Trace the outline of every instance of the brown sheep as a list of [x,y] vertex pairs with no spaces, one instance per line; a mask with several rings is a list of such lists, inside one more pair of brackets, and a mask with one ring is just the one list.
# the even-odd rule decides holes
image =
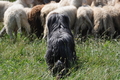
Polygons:
[[42,36],[43,30],[42,22],[40,18],[41,10],[44,6],[45,5],[36,5],[38,6],[34,6],[28,14],[28,21],[30,25],[32,34],[35,33],[38,38],[40,38]]

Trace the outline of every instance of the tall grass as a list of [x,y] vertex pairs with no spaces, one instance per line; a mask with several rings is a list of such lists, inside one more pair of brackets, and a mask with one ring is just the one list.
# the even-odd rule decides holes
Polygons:
[[[8,35],[3,36],[5,37],[0,38],[0,80],[55,80],[56,78],[51,75],[47,68],[46,62],[45,61],[44,56],[46,52],[46,41],[44,40],[39,40],[37,39],[32,42],[28,41],[25,37],[22,37],[18,36],[16,43],[12,43],[10,40]],[[90,38],[85,42],[79,43],[81,42],[75,41],[76,47],[77,59],[78,57],[77,63],[71,68],[70,69],[70,75],[64,78],[63,80],[120,80],[120,40],[105,40],[99,39],[95,40],[94,38]]]

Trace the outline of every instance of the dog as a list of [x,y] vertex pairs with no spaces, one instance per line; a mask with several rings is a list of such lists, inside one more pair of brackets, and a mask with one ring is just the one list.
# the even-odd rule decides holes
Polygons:
[[47,36],[47,51],[45,57],[45,59],[50,71],[52,71],[52,74],[55,75],[55,74],[60,72],[64,69],[70,68],[71,64],[74,63],[74,62],[76,59],[75,45],[73,36],[71,31],[69,27],[69,20],[68,16],[65,15],[60,13],[54,13],[50,15],[47,22],[48,33]]

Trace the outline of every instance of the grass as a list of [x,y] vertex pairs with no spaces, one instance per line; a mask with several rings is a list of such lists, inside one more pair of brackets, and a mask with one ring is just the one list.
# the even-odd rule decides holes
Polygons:
[[[20,38],[22,37],[18,36],[17,41],[16,43],[11,43],[9,36],[5,35],[5,37],[0,38],[0,80],[55,80],[56,78],[51,75],[48,70],[47,67],[44,57],[44,56],[46,52],[46,41],[44,40],[40,40],[36,39],[35,41],[31,42],[30,42],[24,37]],[[120,80],[120,40],[100,40],[102,39],[95,40],[94,38],[90,38],[85,42],[81,43],[77,41],[75,41],[76,45],[76,51],[78,59],[76,64],[71,68],[70,69],[70,75],[60,80]]]

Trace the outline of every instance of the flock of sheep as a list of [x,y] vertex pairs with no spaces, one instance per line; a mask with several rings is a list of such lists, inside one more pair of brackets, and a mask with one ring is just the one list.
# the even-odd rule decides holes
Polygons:
[[[53,1],[47,4],[43,4],[43,0],[18,0],[14,2],[4,1],[0,1],[0,19],[1,23],[2,21],[4,22],[4,26],[0,32],[0,36],[4,36],[2,35],[6,32],[9,35],[11,39],[16,38],[17,36],[17,32],[23,33],[22,32],[23,30],[21,29],[25,29],[26,33],[29,35],[35,33],[38,38],[42,38],[41,37],[45,38],[47,34],[47,27],[46,25],[48,18],[49,15],[55,13],[60,13],[64,14],[68,16],[70,21],[70,26],[71,30],[73,30],[74,37],[77,37],[81,35],[81,37],[86,38],[88,34],[92,34],[98,37],[101,36],[106,35],[111,38],[113,38],[117,37],[120,33],[120,27],[119,18],[120,14],[119,9],[119,0],[61,0],[58,2]],[[31,7],[31,5],[34,5],[34,7]],[[14,35],[13,34],[14,31]],[[44,37],[43,35],[44,33]],[[13,36],[15,35],[15,37]]]
[[[33,37],[33,34],[35,34],[37,38],[46,38],[47,35],[47,52],[45,56],[46,61],[49,67],[49,68],[54,70],[59,69],[61,70],[70,66],[70,62],[74,61],[76,58],[75,45],[73,36],[74,34],[74,38],[79,37],[80,34],[83,39],[87,37],[87,35],[92,34],[96,37],[99,37],[104,35],[111,38],[115,38],[120,35],[120,9],[119,11],[120,5],[120,0],[60,0],[59,2],[51,1],[51,2],[47,4],[43,4],[43,0],[18,0],[14,2],[4,1],[0,1],[0,22],[3,22],[4,26],[1,30],[0,32],[0,36],[4,36],[5,32],[9,35],[11,39],[16,39],[17,37],[17,32],[22,33],[26,33],[29,37],[29,38]],[[73,35],[72,34],[71,30],[73,30]]]

